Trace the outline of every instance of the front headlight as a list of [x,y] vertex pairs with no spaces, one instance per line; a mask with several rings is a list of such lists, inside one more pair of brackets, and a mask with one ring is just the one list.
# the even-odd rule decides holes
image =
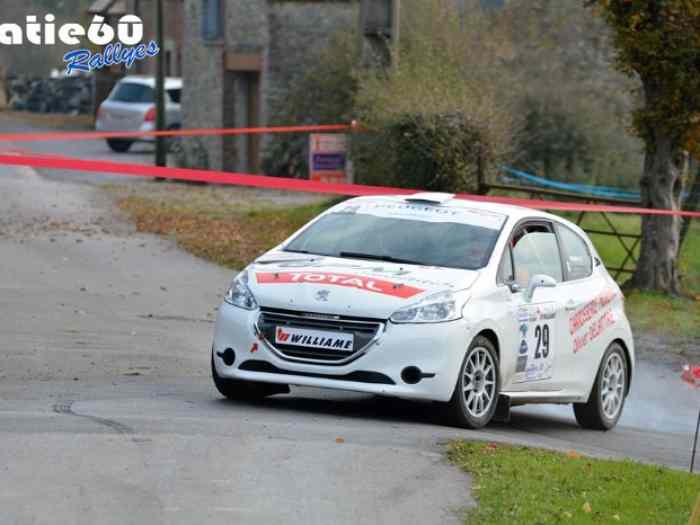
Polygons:
[[462,305],[458,304],[458,301],[452,291],[438,293],[427,297],[419,302],[400,309],[390,317],[390,321],[397,323],[430,323],[452,321],[462,317]]
[[248,275],[247,271],[243,271],[235,278],[224,298],[225,301],[230,304],[247,310],[252,310],[257,309],[258,305],[252,293],[248,287]]

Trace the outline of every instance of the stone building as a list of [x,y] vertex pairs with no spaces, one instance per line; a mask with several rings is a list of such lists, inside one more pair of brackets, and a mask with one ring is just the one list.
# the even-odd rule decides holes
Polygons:
[[[185,0],[184,15],[184,40],[188,44],[182,48],[183,96],[183,128],[223,128],[265,126],[284,101],[293,78],[302,73],[336,30],[357,25],[358,2],[351,0]],[[213,170],[259,172],[264,136],[206,137],[190,139],[190,147],[194,142],[200,154],[205,151],[206,165]]]

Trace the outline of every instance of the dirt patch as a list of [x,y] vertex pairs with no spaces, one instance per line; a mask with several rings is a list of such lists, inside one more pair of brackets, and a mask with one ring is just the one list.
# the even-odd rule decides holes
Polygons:
[[636,354],[638,358],[661,363],[671,366],[679,370],[684,364],[693,363],[700,364],[700,336],[696,337],[676,337],[645,332],[634,331]]
[[152,233],[173,239],[184,249],[198,256],[224,266],[240,269],[261,254],[278,244],[330,204],[327,198],[314,195],[264,191],[241,188],[229,188],[175,184],[144,183],[136,185],[110,187],[118,206],[135,224],[139,232]]

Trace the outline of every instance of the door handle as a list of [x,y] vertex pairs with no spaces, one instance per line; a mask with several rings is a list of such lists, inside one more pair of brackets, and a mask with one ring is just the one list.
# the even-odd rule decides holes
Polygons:
[[566,311],[574,311],[578,309],[580,305],[581,304],[572,300],[571,300],[566,303],[565,307]]

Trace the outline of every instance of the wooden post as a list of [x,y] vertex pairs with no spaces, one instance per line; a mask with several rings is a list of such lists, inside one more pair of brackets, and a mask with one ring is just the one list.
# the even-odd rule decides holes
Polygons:
[[392,67],[398,68],[399,60],[400,22],[401,0],[392,0],[392,17],[391,40],[391,44],[392,48],[391,52],[392,60]]
[[[161,48],[156,59],[157,68],[156,73],[156,131],[163,131],[166,127],[164,76],[165,76],[163,27],[163,0],[156,0],[155,5],[156,27],[156,37],[158,44]],[[155,166],[163,167],[167,165],[166,146],[165,138],[159,135],[156,139],[155,160]]]

